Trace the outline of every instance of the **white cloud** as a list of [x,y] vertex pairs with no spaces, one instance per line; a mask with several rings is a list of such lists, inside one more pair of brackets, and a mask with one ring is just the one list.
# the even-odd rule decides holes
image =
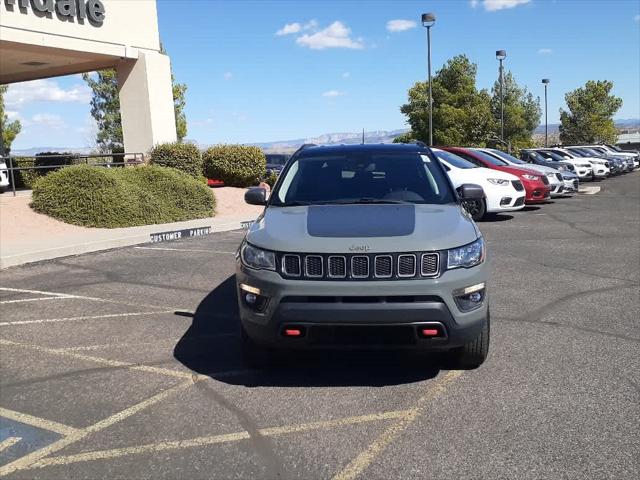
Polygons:
[[335,90],[330,90],[323,93],[322,94],[323,97],[333,98],[345,95],[345,94],[346,93]]
[[5,113],[10,121],[11,120],[19,119],[19,112],[6,110]]
[[296,44],[316,50],[321,50],[329,48],[337,48],[360,49],[365,48],[361,38],[355,39],[351,39],[351,31],[346,25],[339,21],[336,21],[324,29],[312,34],[304,34],[296,39]]
[[417,26],[417,22],[411,20],[401,19],[392,20],[388,21],[386,25],[386,29],[390,32],[400,32],[412,29]]
[[342,74],[342,78],[346,79],[350,78],[350,72],[345,72]]
[[75,85],[67,90],[63,89],[54,81],[44,79],[14,84],[10,85],[5,97],[5,104],[9,107],[21,107],[27,104],[40,101],[57,102],[66,102],[89,103],[91,96],[91,90],[85,85],[81,84]]
[[223,78],[226,80],[231,80],[233,77],[233,73],[231,72],[226,72],[223,74]]
[[304,25],[298,22],[287,24],[276,32],[276,36],[281,36],[299,33],[304,30],[316,30],[318,27],[318,22],[314,19],[304,24]]
[[553,50],[549,48],[542,48],[538,49],[537,53],[543,55],[551,55],[553,52]]
[[640,14],[638,14],[634,16],[633,19],[636,23],[640,23]]
[[[512,8],[517,6],[527,4],[532,0],[482,0],[482,5],[486,11],[495,11]],[[480,2],[479,0],[471,0],[470,3],[471,7],[473,8],[477,7]]]
[[299,22],[295,22],[290,24],[285,24],[285,26],[278,30],[276,33],[277,36],[281,36],[285,35],[294,34],[299,32],[302,30],[302,26]]
[[31,120],[32,124],[41,125],[54,129],[60,129],[66,127],[66,125],[62,117],[58,115],[45,113],[37,114],[32,116]]

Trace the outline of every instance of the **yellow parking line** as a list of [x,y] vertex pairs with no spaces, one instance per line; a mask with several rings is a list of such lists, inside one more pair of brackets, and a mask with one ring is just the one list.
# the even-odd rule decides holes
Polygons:
[[122,367],[137,371],[160,374],[177,378],[190,379],[194,376],[192,373],[169,369],[113,360],[76,353],[62,349],[57,349],[15,342],[4,339],[0,339],[0,345],[6,345],[26,348],[49,354],[64,356],[80,360],[93,362],[114,367]]
[[355,458],[341,471],[333,477],[333,480],[351,480],[356,478],[367,469],[377,456],[381,453],[419,417],[426,403],[434,399],[446,390],[448,385],[463,373],[460,371],[451,371],[444,376],[432,386],[426,394],[419,399],[411,410],[397,422],[392,425],[386,430],[364,451]]
[[0,443],[0,452],[1,452],[9,448],[22,440],[22,438],[20,437],[10,437],[5,440],[1,442]]
[[76,428],[61,424],[56,422],[33,416],[27,414],[6,409],[0,407],[0,416],[11,420],[53,432],[63,435],[69,435],[78,431]]
[[138,403],[86,428],[77,430],[69,435],[41,449],[35,451],[12,462],[0,467],[0,476],[7,475],[18,470],[28,468],[43,458],[72,444],[91,434],[95,433],[111,426],[159,402],[176,393],[189,387],[194,384],[194,380],[189,380],[178,384]]
[[[159,442],[145,445],[82,453],[73,455],[45,458],[33,464],[28,468],[40,468],[57,465],[67,465],[73,463],[117,458],[123,456],[159,452],[163,451],[205,446],[223,443],[235,442],[250,439],[250,433],[246,431],[240,431],[231,433],[183,440]],[[355,424],[393,419],[403,418],[411,411],[402,410],[351,417],[287,426],[265,428],[257,431],[261,436],[275,436],[321,429],[326,429]]]

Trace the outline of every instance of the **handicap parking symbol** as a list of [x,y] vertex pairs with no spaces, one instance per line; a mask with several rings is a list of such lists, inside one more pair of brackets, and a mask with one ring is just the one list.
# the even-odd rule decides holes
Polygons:
[[0,416],[0,466],[5,465],[46,446],[56,441],[62,437],[60,434],[15,421]]

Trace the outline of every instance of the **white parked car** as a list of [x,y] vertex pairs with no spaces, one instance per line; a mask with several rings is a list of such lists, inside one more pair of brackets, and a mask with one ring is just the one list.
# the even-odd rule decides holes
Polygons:
[[596,157],[580,157],[563,148],[556,147],[547,149],[548,150],[554,152],[568,160],[572,159],[576,160],[586,161],[591,164],[593,172],[593,178],[604,179],[610,174],[609,162],[604,159]]
[[620,158],[629,159],[633,160],[634,168],[638,168],[640,165],[640,153],[629,151],[625,151],[615,146],[611,145],[601,144],[603,145],[587,145],[586,147],[590,148],[595,149],[602,152],[608,156],[614,156]]
[[549,182],[549,185],[551,189],[551,197],[566,196],[572,192],[565,191],[565,183],[561,173],[556,169],[549,167],[535,164],[531,164],[510,155],[509,154],[496,149],[486,148],[481,148],[480,150],[499,159],[503,160],[511,165],[521,167],[525,167],[529,169],[534,170],[546,176]]
[[522,209],[525,204],[525,190],[520,180],[514,175],[496,170],[480,167],[452,153],[435,148],[431,149],[445,169],[451,181],[456,189],[463,184],[477,184],[483,188],[485,195],[484,199],[465,202],[465,207],[471,214],[474,220],[479,220],[487,213],[494,213],[514,211]]
[[9,185],[9,177],[7,168],[6,163],[2,161],[1,163],[0,161],[0,193],[4,191]]
[[578,176],[580,181],[592,180],[593,176],[593,170],[592,166],[588,161],[579,159],[569,159],[562,155],[543,149],[535,149],[531,151],[534,151],[546,159],[551,161],[558,162],[558,164],[569,164],[573,166],[573,172]]

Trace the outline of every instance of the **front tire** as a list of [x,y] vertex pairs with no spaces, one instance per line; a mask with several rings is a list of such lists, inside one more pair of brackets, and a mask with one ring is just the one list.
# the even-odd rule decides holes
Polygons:
[[468,200],[463,202],[463,206],[472,217],[474,221],[479,221],[485,216],[486,212],[486,199],[479,199],[477,200]]
[[453,355],[454,363],[457,369],[468,370],[476,369],[482,365],[488,356],[490,339],[490,314],[488,309],[486,322],[482,330],[476,338],[455,351]]

